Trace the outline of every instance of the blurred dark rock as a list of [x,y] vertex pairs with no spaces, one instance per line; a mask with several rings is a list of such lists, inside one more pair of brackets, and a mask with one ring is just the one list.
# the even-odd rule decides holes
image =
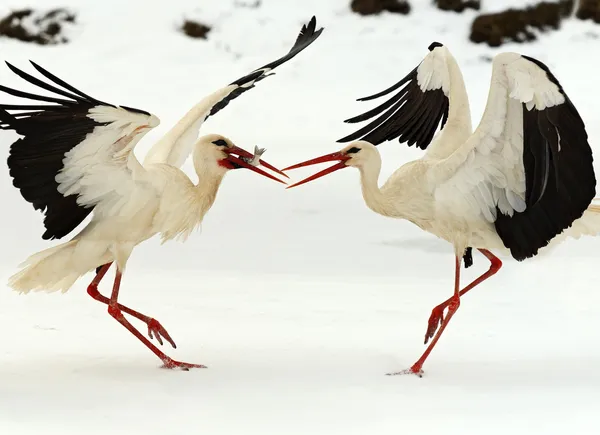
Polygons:
[[480,0],[433,0],[439,9],[447,11],[462,12],[466,9],[470,9],[479,10],[481,5]]
[[211,28],[204,24],[194,21],[190,20],[186,20],[182,27],[182,31],[188,36],[194,38],[198,38],[207,39],[207,34],[210,32]]
[[411,9],[409,3],[405,0],[353,0],[351,3],[351,9],[355,12],[362,15],[369,15],[378,14],[384,11],[403,14],[405,15],[409,13]]
[[533,27],[543,31],[547,30],[548,27],[555,30],[559,29],[562,19],[571,15],[574,5],[574,0],[564,0],[557,3],[542,2],[526,10],[529,17],[529,24]]
[[234,6],[242,8],[257,9],[261,6],[261,0],[235,0],[234,2]]
[[62,35],[64,23],[75,23],[75,14],[61,8],[57,8],[44,13],[40,13],[30,9],[25,9],[14,11],[0,20],[0,36],[16,39],[25,42],[37,43],[42,45],[64,43],[68,42],[67,38]]
[[493,47],[497,47],[507,40],[520,43],[536,40],[536,35],[532,32],[534,28],[544,33],[547,29],[559,30],[562,19],[569,16],[573,12],[574,0],[563,0],[557,3],[542,2],[524,9],[509,9],[500,13],[478,15],[473,22],[471,28],[470,40],[476,43],[484,42]]
[[582,20],[592,19],[596,23],[600,23],[600,0],[580,0],[578,8],[576,13],[576,17]]

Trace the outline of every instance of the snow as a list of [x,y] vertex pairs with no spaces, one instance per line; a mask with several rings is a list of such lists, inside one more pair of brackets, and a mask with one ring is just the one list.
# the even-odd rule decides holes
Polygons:
[[[123,282],[121,302],[159,319],[176,341],[178,349],[165,349],[172,358],[206,365],[210,368],[186,372],[159,370],[159,361],[85,293],[90,274],[65,294],[16,294],[6,286],[0,294],[0,330],[4,331],[0,363],[0,433],[12,434],[283,434],[545,434],[594,434],[600,396],[598,307],[600,299],[595,280],[599,257],[597,240],[590,238],[567,242],[545,255],[520,263],[503,256],[503,270],[468,296],[424,367],[425,377],[383,375],[409,367],[424,350],[423,338],[431,308],[451,295],[454,259],[451,246],[407,223],[373,214],[362,202],[356,170],[347,170],[292,190],[243,170],[228,174],[202,228],[184,244],[149,241],[136,248]],[[234,0],[172,0],[168,2],[71,0],[28,0],[28,7],[69,7],[78,13],[78,25],[69,29],[70,44],[43,47],[0,39],[1,57],[29,71],[29,58],[98,99],[148,110],[162,120],[139,146],[139,157],[201,97],[288,51],[301,25],[314,14],[326,31],[311,47],[204,124],[202,133],[223,133],[245,149],[267,147],[266,160],[281,167],[341,148],[335,141],[356,128],[341,121],[374,106],[354,100],[386,88],[416,66],[434,39],[446,44],[458,60],[468,86],[474,125],[478,123],[487,98],[491,65],[483,59],[502,51],[519,51],[549,64],[586,121],[592,146],[596,149],[600,134],[597,118],[596,57],[600,28],[589,22],[573,21],[527,45],[509,44],[495,50],[466,41],[474,10],[461,15],[434,10],[429,0],[413,1],[413,13],[407,17],[388,14],[362,18],[349,12],[346,0],[263,0],[260,9],[234,7]],[[4,283],[28,255],[55,244],[41,240],[43,218],[12,188],[6,165],[0,166],[0,194],[3,199],[0,260],[0,279]],[[382,178],[422,152],[393,142],[380,146],[384,161]],[[213,28],[207,41],[188,39],[175,29],[187,17],[204,17]],[[475,266],[463,272],[464,283],[488,269],[487,259],[475,253]],[[1,84],[28,88],[5,67],[0,70]],[[2,132],[2,160],[16,136]],[[0,5],[0,15],[25,3],[11,0]],[[315,167],[289,173],[296,181],[315,171]],[[109,293],[112,269],[100,290]],[[494,9],[509,2],[494,1]]]

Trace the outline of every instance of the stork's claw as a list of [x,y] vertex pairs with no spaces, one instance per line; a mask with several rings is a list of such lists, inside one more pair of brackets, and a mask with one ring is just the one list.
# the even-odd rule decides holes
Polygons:
[[415,375],[421,378],[423,375],[424,371],[422,370],[421,365],[416,364],[411,367],[411,368],[397,372],[387,373],[386,376],[407,375]]
[[170,359],[172,358],[168,358],[164,360],[163,359],[163,364],[162,368],[170,369],[174,369],[177,368],[185,371],[189,371],[190,368],[207,368],[207,367],[203,365],[181,362]]
[[170,343],[173,348],[177,347],[175,343],[169,334],[166,330],[160,323],[160,322],[153,318],[152,318],[147,322],[148,328],[148,336],[152,339],[156,338],[160,345],[163,345],[163,338]]
[[445,305],[440,305],[433,308],[432,312],[428,321],[428,327],[425,336],[424,344],[428,343],[429,339],[433,338],[437,330],[442,323],[444,319],[444,311],[446,307]]

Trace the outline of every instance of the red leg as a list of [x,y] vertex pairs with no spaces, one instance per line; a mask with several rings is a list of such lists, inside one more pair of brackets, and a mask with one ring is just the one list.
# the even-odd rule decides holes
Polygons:
[[[163,367],[171,369],[174,368],[180,368],[188,371],[191,368],[206,368],[206,366],[181,362],[173,360],[161,351],[145,337],[132,325],[126,320],[118,303],[118,297],[122,275],[121,271],[117,269],[111,297],[108,303],[108,312],[113,317],[149,348],[152,352],[162,360],[164,364]],[[104,274],[106,271],[110,265],[107,265]],[[102,279],[101,275],[98,281]],[[101,270],[98,275],[103,271]]]
[[[489,251],[485,249],[479,249],[480,252],[489,259],[491,263],[488,271],[483,274],[459,292],[459,296],[463,296],[467,292],[493,275],[498,272],[502,265],[502,261]],[[444,310],[447,308],[454,298],[453,296],[433,309],[428,322],[428,328],[425,337],[424,343],[426,344],[434,335],[437,329],[442,323],[444,319]]]
[[406,374],[416,374],[420,377],[423,375],[422,366],[429,355],[452,317],[460,305],[460,294],[459,290],[460,280],[461,257],[455,257],[455,279],[454,294],[452,298],[450,298],[450,302],[448,306],[448,314],[442,323],[442,325],[433,339],[430,345],[419,359],[410,369],[399,372],[389,374],[389,375]]
[[[140,313],[121,304],[117,304],[118,308],[123,312],[132,316],[146,323],[148,327],[148,335],[151,339],[155,338],[162,346],[163,342],[163,338],[171,344],[173,348],[177,347],[174,341],[164,327],[155,319]],[[98,285],[110,267],[111,263],[107,263],[99,268],[95,278],[92,281],[88,287],[87,292],[94,299],[107,305],[109,304],[109,299],[98,292]]]
[[451,319],[460,306],[460,296],[479,284],[492,275],[496,273],[501,266],[502,262],[489,251],[484,249],[479,249],[492,263],[490,270],[471,283],[461,291],[459,291],[461,258],[455,257],[455,278],[454,295],[442,304],[448,307],[448,314],[442,321],[438,330],[430,344],[422,355],[410,369],[394,373],[390,373],[390,375],[405,374],[416,374],[421,377],[423,372],[422,367],[443,333]]

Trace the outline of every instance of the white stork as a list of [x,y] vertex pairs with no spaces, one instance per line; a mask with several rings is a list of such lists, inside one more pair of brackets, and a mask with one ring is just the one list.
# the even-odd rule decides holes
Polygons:
[[[541,248],[557,243],[568,236],[595,235],[600,231],[600,206],[592,205],[596,183],[592,154],[583,120],[561,85],[545,64],[535,59],[515,53],[500,53],[493,59],[491,84],[485,111],[476,130],[472,131],[468,98],[459,66],[446,47],[434,41],[429,47],[429,52],[419,65],[398,83],[379,93],[359,100],[371,100],[400,89],[395,95],[377,107],[345,122],[360,122],[381,114],[376,120],[338,142],[354,141],[340,151],[288,167],[283,171],[329,161],[340,161],[333,166],[288,187],[294,187],[346,167],[356,167],[360,172],[363,198],[370,209],[385,216],[407,220],[453,245],[456,253],[454,295],[433,309],[425,336],[425,344],[433,338],[427,349],[411,368],[394,374],[412,373],[421,376],[424,363],[460,304],[460,297],[499,270],[503,263],[490,250],[504,251],[518,261],[535,256]],[[381,188],[378,184],[382,160],[375,145],[396,138],[427,151],[422,158],[405,164],[395,171]],[[491,263],[489,270],[461,290],[460,285],[460,257],[468,254],[471,247],[478,249]],[[441,121],[441,130],[434,135]]]
[[[205,366],[176,361],[167,356],[137,330],[123,315],[128,314],[147,324],[149,338],[155,338],[162,346],[164,338],[175,348],[174,341],[158,321],[118,303],[120,283],[129,257],[136,245],[160,233],[163,242],[173,239],[185,240],[200,223],[212,205],[223,177],[231,169],[246,168],[277,181],[284,182],[256,167],[260,164],[283,175],[278,169],[260,159],[263,150],[257,150],[254,155],[238,147],[225,137],[213,134],[198,138],[199,129],[205,120],[222,109],[232,100],[269,75],[270,71],[294,57],[317,39],[323,29],[316,30],[316,18],[312,17],[309,23],[303,26],[292,48],[285,56],[256,70],[209,95],[189,111],[149,152],[142,165],[134,154],[134,147],[148,131],[160,124],[157,117],[145,111],[103,102],[89,96],[32,62],[37,71],[64,90],[30,75],[7,63],[12,71],[30,83],[67,99],[37,95],[1,86],[0,91],[16,96],[55,104],[0,105],[0,129],[13,130],[23,137],[12,144],[8,161],[13,184],[33,207],[45,213],[43,239],[59,239],[69,234],[93,211],[92,221],[67,242],[32,255],[23,265],[23,269],[10,278],[9,284],[14,290],[24,293],[37,290],[66,291],[83,275],[96,269],[96,274],[87,292],[95,299],[108,305],[108,312],[162,360],[164,367],[186,369]],[[116,262],[116,274],[111,297],[107,298],[98,292],[98,285],[112,263]],[[191,152],[199,182],[195,186],[180,167]]]

